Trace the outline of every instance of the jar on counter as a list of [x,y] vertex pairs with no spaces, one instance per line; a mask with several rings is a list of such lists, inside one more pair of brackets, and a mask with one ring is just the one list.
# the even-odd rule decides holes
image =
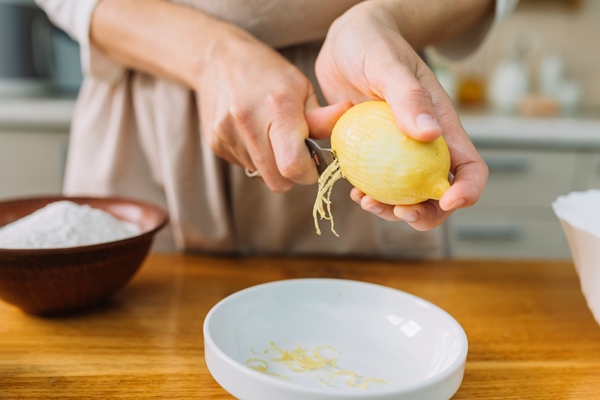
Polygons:
[[469,74],[461,77],[458,84],[458,103],[461,108],[470,109],[475,109],[484,107],[486,104],[486,99],[487,95],[486,90],[485,80],[482,76],[475,74]]
[[519,105],[529,91],[530,81],[528,68],[524,61],[515,57],[502,60],[493,71],[490,79],[489,90],[489,98],[492,108],[499,113],[510,114],[516,112]]

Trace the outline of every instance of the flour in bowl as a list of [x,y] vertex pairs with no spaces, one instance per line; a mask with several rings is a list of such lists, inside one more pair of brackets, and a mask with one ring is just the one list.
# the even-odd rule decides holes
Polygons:
[[25,249],[38,248],[61,248],[104,243],[131,237],[140,233],[141,229],[136,225],[128,222],[120,221],[107,212],[87,205],[80,205],[70,201],[59,201],[49,204],[31,214],[0,228],[0,248]]

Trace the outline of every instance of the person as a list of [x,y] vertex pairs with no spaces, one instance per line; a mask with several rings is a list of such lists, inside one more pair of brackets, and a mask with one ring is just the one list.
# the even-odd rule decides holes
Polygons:
[[[445,219],[456,209],[473,205],[481,195],[487,176],[487,168],[469,139],[449,98],[418,52],[430,45],[449,57],[460,58],[472,53],[515,5],[511,0],[466,0],[427,2],[416,0],[219,0],[36,0],[53,22],[79,41],[85,75],[74,112],[64,188],[65,195],[126,196],[147,199],[168,209],[171,225],[158,240],[157,248],[235,254],[313,255],[317,254],[398,258],[431,258],[447,256],[448,246]],[[417,140],[430,141],[443,134],[451,151],[453,184],[440,200],[408,206],[380,204],[347,184],[337,183],[332,198],[337,237],[325,230],[322,236],[315,234],[312,213],[318,175],[303,139],[309,136],[326,142],[336,119],[353,104],[375,99],[389,102],[400,129]],[[248,173],[260,174],[260,179],[249,179]]]

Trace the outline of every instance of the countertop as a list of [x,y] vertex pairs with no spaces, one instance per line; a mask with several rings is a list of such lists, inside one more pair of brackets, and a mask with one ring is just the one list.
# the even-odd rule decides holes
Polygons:
[[0,128],[6,130],[33,130],[41,132],[46,131],[61,131],[68,132],[69,130],[75,106],[75,99],[71,97],[9,98],[0,98]]
[[29,316],[0,301],[0,400],[27,399],[228,399],[232,398],[211,377],[204,360],[202,330],[203,319],[212,306],[228,295],[253,285],[276,280],[305,277],[324,277],[360,280],[389,286],[417,295],[445,309],[463,326],[469,341],[469,350],[464,380],[454,399],[597,399],[600,392],[600,328],[586,306],[573,265],[566,261],[465,261],[455,260],[407,262],[305,258],[301,259],[204,257],[188,255],[152,254],[134,280],[106,305],[79,315],[48,319]]
[[[576,117],[528,118],[512,115],[499,115],[483,111],[475,113],[466,111],[460,112],[462,124],[476,146],[495,146],[523,147],[600,150],[600,112],[589,112]],[[46,97],[44,98],[0,98],[0,129],[48,131],[61,131],[68,132],[75,106],[75,99],[70,97]]]
[[573,149],[596,150],[600,149],[600,116],[558,117],[539,118],[482,113],[480,114],[461,114],[461,121],[463,126],[473,142],[476,146],[497,147],[539,148],[550,149]]

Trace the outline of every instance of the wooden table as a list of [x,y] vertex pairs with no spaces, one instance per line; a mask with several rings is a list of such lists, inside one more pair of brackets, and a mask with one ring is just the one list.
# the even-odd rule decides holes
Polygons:
[[0,301],[0,399],[232,399],[211,377],[204,362],[202,330],[203,319],[211,307],[222,298],[246,287],[269,281],[303,277],[330,277],[360,280],[386,285],[409,292],[435,303],[453,315],[464,328],[469,339],[469,352],[464,381],[454,399],[600,399],[600,329],[587,308],[571,263],[552,261],[460,261],[404,262],[326,259],[217,258],[153,254],[133,281],[107,305],[77,316],[48,319],[29,316]]

